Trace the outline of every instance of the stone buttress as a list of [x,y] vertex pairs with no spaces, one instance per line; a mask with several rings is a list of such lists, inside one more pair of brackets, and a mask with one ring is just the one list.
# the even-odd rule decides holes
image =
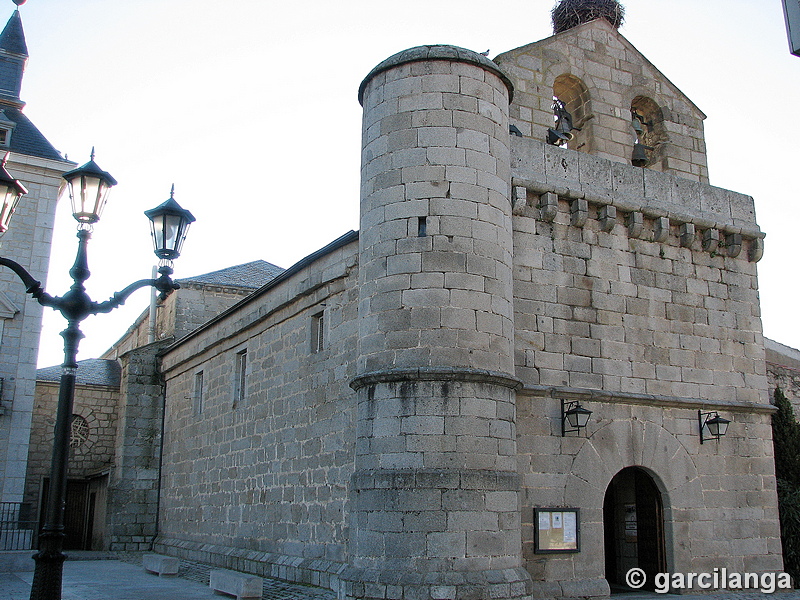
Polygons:
[[514,376],[512,242],[508,108],[513,86],[496,65],[481,55],[453,46],[425,46],[404,51],[379,64],[362,83],[359,94],[364,109],[362,160],[358,376],[350,384],[358,393],[357,441],[350,530],[350,569],[343,576],[347,598],[528,598],[531,578],[522,567],[518,476],[516,462],[515,392],[520,381]]

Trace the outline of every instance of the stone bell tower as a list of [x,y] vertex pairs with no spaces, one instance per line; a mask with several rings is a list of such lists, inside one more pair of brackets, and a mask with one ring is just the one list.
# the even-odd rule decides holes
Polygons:
[[378,65],[363,81],[358,95],[364,108],[362,158],[358,375],[350,385],[358,391],[357,454],[352,486],[351,570],[346,576],[348,598],[384,598],[390,587],[423,598],[527,598],[530,593],[530,577],[522,567],[518,476],[516,463],[515,391],[520,382],[514,377],[512,247],[508,106],[514,87],[494,63],[477,53],[450,46],[422,46],[401,52]]

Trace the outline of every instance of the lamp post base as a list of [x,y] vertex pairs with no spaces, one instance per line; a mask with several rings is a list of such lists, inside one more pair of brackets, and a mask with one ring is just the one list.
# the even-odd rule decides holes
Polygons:
[[50,549],[46,548],[54,542],[60,547],[63,539],[56,540],[52,539],[41,539],[46,536],[50,538],[63,538],[64,534],[42,534],[40,538],[40,545],[43,549],[33,556],[36,564],[31,591],[30,600],[61,600],[63,564],[66,559],[66,555],[58,549]]

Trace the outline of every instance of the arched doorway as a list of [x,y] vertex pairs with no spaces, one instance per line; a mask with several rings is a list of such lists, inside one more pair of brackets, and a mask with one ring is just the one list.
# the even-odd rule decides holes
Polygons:
[[644,589],[651,589],[657,573],[666,572],[664,525],[664,512],[661,494],[653,479],[644,469],[637,467],[628,467],[615,474],[606,491],[603,510],[605,545],[605,575],[613,590],[625,589],[625,574],[632,568],[641,568],[648,578]]

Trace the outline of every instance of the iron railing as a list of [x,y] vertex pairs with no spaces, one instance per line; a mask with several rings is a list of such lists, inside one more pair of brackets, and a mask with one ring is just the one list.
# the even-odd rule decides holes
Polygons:
[[32,549],[34,533],[37,523],[34,517],[31,505],[26,503],[0,502],[0,551],[19,550],[28,550]]

